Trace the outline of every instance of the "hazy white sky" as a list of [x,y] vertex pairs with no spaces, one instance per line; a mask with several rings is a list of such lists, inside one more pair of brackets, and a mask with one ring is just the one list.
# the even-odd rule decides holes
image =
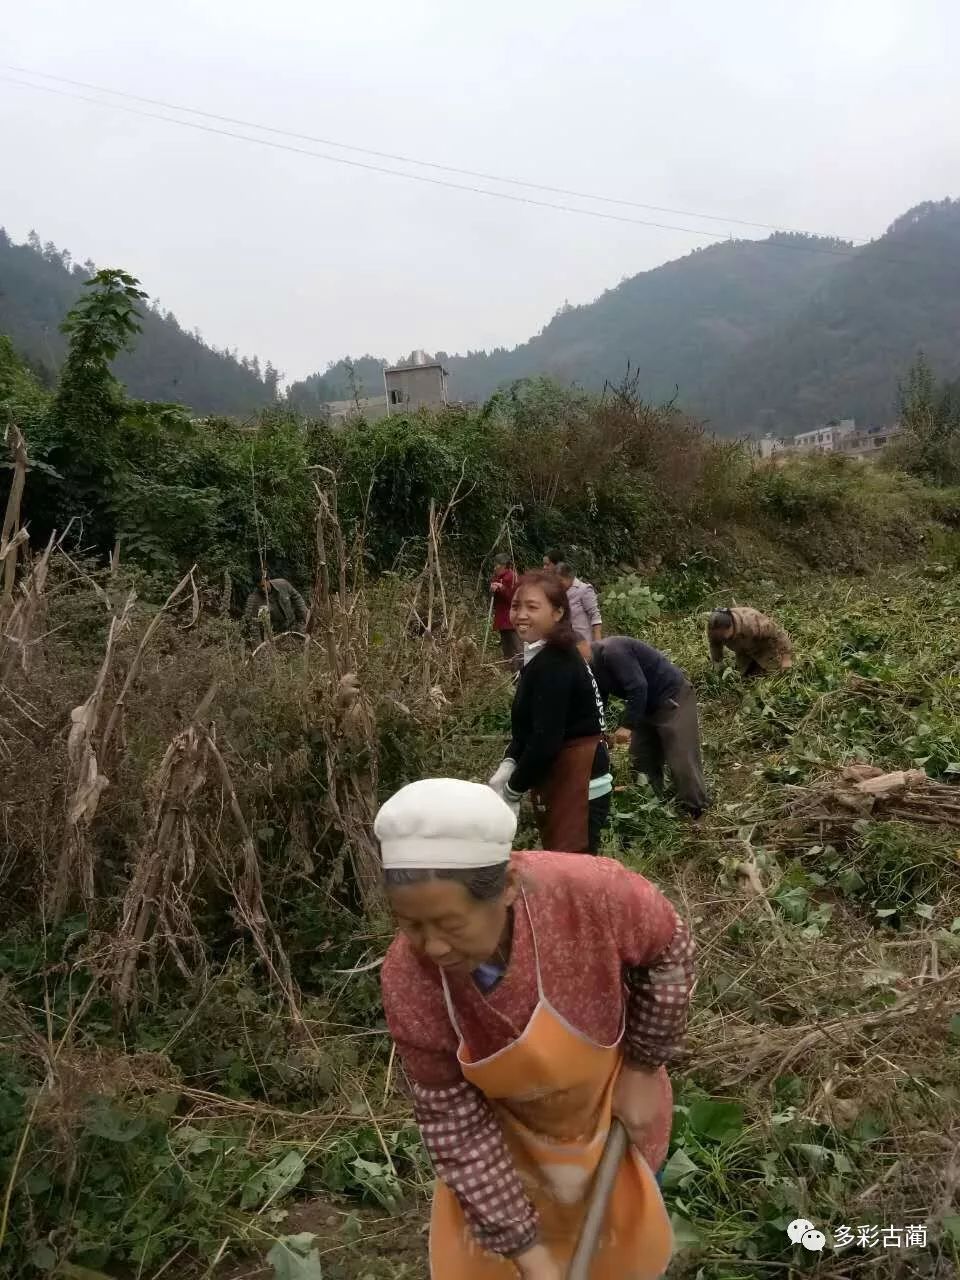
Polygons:
[[[164,4],[110,0],[7,0],[0,61],[359,146],[630,200],[863,239],[879,234],[894,217],[919,200],[960,194],[960,5],[954,0],[684,0],[448,0],[348,0],[165,0]],[[583,217],[420,184],[175,126],[0,81],[0,222],[16,240],[33,228],[79,258],[126,267],[188,327],[198,327],[209,341],[272,359],[292,379],[347,353],[398,356],[415,347],[453,351],[518,343],[537,331],[564,300],[585,302],[623,277],[685,253],[710,238]],[[764,233],[690,218],[596,205],[632,217],[704,229],[714,235]]]

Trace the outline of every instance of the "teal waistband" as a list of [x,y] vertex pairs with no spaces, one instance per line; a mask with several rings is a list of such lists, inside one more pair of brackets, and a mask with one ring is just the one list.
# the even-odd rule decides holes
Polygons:
[[592,800],[600,798],[610,793],[613,788],[613,774],[608,772],[604,775],[590,780],[589,787],[589,799]]

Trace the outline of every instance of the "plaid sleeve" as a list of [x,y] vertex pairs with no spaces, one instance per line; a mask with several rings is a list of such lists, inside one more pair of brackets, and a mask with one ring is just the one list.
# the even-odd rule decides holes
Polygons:
[[538,1226],[536,1211],[525,1193],[496,1118],[485,1097],[466,1080],[447,1087],[427,1087],[411,1081],[415,1115],[438,1177],[456,1194],[479,1247],[510,1257],[531,1247],[536,1242]]
[[624,1040],[624,1056],[631,1065],[653,1068],[677,1058],[682,1048],[694,978],[695,943],[685,922],[677,916],[677,926],[669,946],[654,962],[645,967],[628,968],[625,972],[628,994]]

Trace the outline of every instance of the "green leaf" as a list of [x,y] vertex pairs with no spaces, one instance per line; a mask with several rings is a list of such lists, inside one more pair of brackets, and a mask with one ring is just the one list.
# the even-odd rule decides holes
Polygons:
[[301,1180],[306,1167],[305,1157],[299,1151],[291,1151],[280,1158],[272,1161],[258,1170],[249,1178],[244,1187],[241,1198],[241,1208],[248,1209],[274,1201],[293,1190]]
[[822,1145],[809,1143],[795,1143],[792,1148],[805,1158],[814,1169],[823,1167],[831,1155],[830,1150]]
[[128,1144],[141,1135],[147,1126],[147,1119],[144,1115],[129,1116],[120,1109],[102,1100],[93,1105],[87,1113],[84,1126],[87,1133],[105,1140],[122,1144]]
[[951,1039],[955,1041],[960,1041],[960,1013],[955,1013],[951,1018],[948,1027],[948,1034]]
[[678,1148],[667,1162],[662,1171],[662,1186],[666,1189],[671,1189],[682,1184],[683,1180],[698,1171],[698,1167],[682,1148]]
[[788,920],[797,923],[801,922],[806,918],[809,902],[809,893],[803,886],[797,886],[781,891],[774,899],[780,906]]
[[931,904],[921,903],[914,906],[914,913],[924,919],[929,920],[933,918],[934,912],[934,908]]
[[323,1280],[323,1274],[319,1259],[318,1249],[309,1247],[315,1237],[310,1233],[301,1233],[300,1235],[280,1238],[267,1255],[267,1260],[273,1268],[274,1280]]
[[673,1211],[670,1216],[670,1220],[673,1231],[675,1246],[677,1250],[696,1248],[701,1244],[701,1236],[697,1229],[688,1219]]
[[39,1270],[49,1272],[53,1270],[57,1262],[56,1252],[46,1243],[39,1243],[31,1250],[30,1261],[33,1266]]
[[743,1108],[740,1104],[707,1099],[694,1102],[689,1109],[688,1118],[689,1127],[700,1137],[720,1141],[733,1137],[743,1129]]
[[852,867],[846,867],[837,875],[837,883],[842,893],[847,896],[861,892],[865,887],[865,881],[858,871]]

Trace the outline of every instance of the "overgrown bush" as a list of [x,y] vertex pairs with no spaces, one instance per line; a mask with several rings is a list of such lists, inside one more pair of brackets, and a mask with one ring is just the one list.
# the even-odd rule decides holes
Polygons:
[[661,611],[662,596],[652,591],[649,585],[635,576],[627,576],[616,580],[605,589],[603,598],[604,622],[608,634],[642,635],[648,623],[659,616]]

